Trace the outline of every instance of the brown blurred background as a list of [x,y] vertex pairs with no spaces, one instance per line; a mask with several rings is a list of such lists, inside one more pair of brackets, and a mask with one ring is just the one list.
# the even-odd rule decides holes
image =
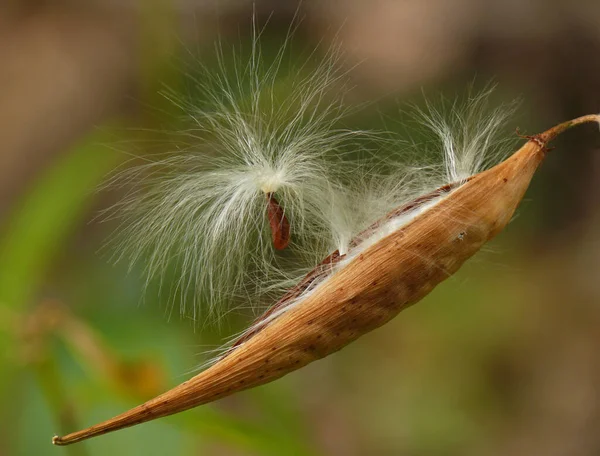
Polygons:
[[[49,241],[44,222],[27,213],[36,201],[50,211],[48,203],[33,196],[47,175],[77,150],[83,169],[110,167],[120,160],[95,147],[109,140],[87,140],[113,123],[134,128],[154,127],[147,115],[159,98],[154,96],[174,66],[172,56],[176,47],[209,50],[217,36],[248,37],[253,9],[261,22],[283,38],[295,15],[302,17],[297,35],[308,44],[340,42],[353,87],[352,101],[386,104],[417,100],[422,92],[452,96],[473,81],[496,81],[501,98],[523,100],[514,124],[530,134],[576,116],[600,111],[600,2],[555,0],[506,1],[478,0],[406,0],[276,1],[94,0],[5,0],[0,7],[0,235],[4,236],[1,285],[27,281],[26,291],[0,294],[1,316],[7,336],[2,418],[0,454],[59,454],[70,450],[49,447],[50,435],[61,427],[88,424],[182,379],[181,374],[198,359],[199,345],[228,336],[231,326],[206,336],[185,321],[167,321],[159,304],[137,306],[141,285],[95,253],[109,235],[105,226],[87,223],[116,196],[96,195],[89,183],[74,185],[57,177],[65,193],[83,191],[73,218],[41,260],[33,259],[36,281],[15,276],[14,258],[23,258],[15,245],[34,245],[20,235],[35,225],[39,246]],[[583,127],[564,136],[541,169],[515,222],[500,239],[424,302],[337,355],[256,392],[244,393],[215,406],[216,416],[199,414],[191,424],[175,422],[87,444],[72,454],[250,454],[421,455],[600,455],[600,139],[596,127]],[[93,388],[64,348],[49,349],[58,330],[89,367],[90,377],[107,377]],[[66,217],[60,204],[46,217],[53,223]],[[92,303],[99,289],[112,304]],[[165,339],[147,341],[152,330]]]

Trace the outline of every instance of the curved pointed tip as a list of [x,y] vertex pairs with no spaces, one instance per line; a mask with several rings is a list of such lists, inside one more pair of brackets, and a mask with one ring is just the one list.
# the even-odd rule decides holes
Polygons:
[[51,439],[53,444],[59,446],[69,445],[98,436],[129,427],[186,410],[216,399],[223,393],[223,384],[213,381],[215,375],[222,375],[220,370],[208,369],[189,380],[146,402],[103,422],[63,436],[55,436]]

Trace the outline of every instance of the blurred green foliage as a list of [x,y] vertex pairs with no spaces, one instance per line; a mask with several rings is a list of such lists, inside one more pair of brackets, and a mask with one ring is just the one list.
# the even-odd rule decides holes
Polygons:
[[[193,335],[193,325],[167,324],[161,313],[161,305],[150,296],[139,309],[141,283],[122,267],[111,268],[93,252],[99,247],[84,244],[82,253],[71,250],[83,224],[91,218],[97,187],[127,156],[120,145],[132,142],[132,134],[122,125],[102,128],[69,151],[38,179],[10,216],[0,244],[0,310],[2,317],[1,337],[0,390],[2,397],[6,450],[15,455],[47,454],[51,451],[65,451],[72,454],[194,454],[215,444],[268,455],[295,455],[316,454],[303,437],[304,426],[286,392],[280,387],[265,395],[261,388],[249,394],[249,403],[260,402],[261,416],[242,418],[209,406],[161,422],[115,434],[98,443],[85,443],[63,449],[50,448],[51,435],[68,432],[107,418],[181,381],[183,372],[189,372],[202,340],[217,340],[216,334]],[[161,86],[178,87],[180,74],[164,59],[175,54],[170,10],[163,4],[159,9],[148,7],[143,34],[141,101],[163,116],[162,120],[171,123],[174,106],[158,93]],[[136,142],[161,140],[159,130],[151,128],[141,134],[133,133]],[[48,295],[59,296],[52,300],[42,291],[51,280],[59,291]],[[57,264],[68,268],[56,274]],[[154,116],[148,122],[158,121]]]

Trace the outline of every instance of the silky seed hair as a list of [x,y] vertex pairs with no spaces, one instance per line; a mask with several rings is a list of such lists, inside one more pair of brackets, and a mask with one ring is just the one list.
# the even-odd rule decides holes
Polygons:
[[[198,319],[200,304],[208,303],[208,317],[219,318],[237,301],[258,309],[266,300],[299,282],[313,266],[334,250],[347,258],[315,280],[311,287],[271,315],[273,319],[366,248],[406,224],[419,213],[415,210],[389,219],[361,235],[374,222],[422,194],[451,183],[458,183],[504,158],[511,147],[503,128],[508,117],[514,112],[515,103],[490,108],[491,85],[479,92],[470,89],[462,99],[434,101],[425,100],[424,108],[411,107],[408,114],[427,139],[412,143],[387,137],[384,141],[380,133],[334,127],[346,112],[341,97],[331,98],[327,93],[342,80],[339,51],[330,51],[311,76],[291,81],[292,91],[281,104],[274,101],[285,48],[280,51],[272,64],[265,69],[256,34],[247,68],[264,75],[243,86],[238,69],[233,80],[228,80],[222,47],[218,46],[218,73],[203,67],[193,82],[209,101],[203,108],[170,92],[167,97],[189,114],[195,128],[183,133],[203,140],[196,147],[177,151],[117,175],[110,184],[133,184],[134,189],[109,212],[122,218],[118,246],[119,258],[127,256],[131,265],[145,260],[146,285],[153,277],[162,281],[174,263],[177,269],[175,283],[166,290],[171,300],[179,292],[181,313]],[[274,253],[267,214],[269,195],[275,195],[291,225],[293,265],[282,263]],[[359,159],[343,160],[349,145],[362,152]],[[423,211],[447,195],[441,195],[418,211]],[[286,124],[280,120],[293,116],[294,122]],[[235,68],[243,66],[238,56]]]
[[489,168],[503,160],[510,154],[515,143],[515,136],[506,135],[505,127],[508,119],[512,117],[518,106],[518,100],[494,106],[491,100],[496,88],[495,84],[489,84],[480,91],[475,90],[472,86],[468,88],[464,102],[457,98],[450,100],[443,98],[436,104],[426,99],[425,109],[415,108],[417,120],[434,135],[434,140],[443,157],[444,177],[447,182],[458,182],[463,181],[474,174]]
[[[114,242],[115,260],[128,260],[131,268],[142,262],[147,286],[156,280],[171,304],[179,299],[181,313],[198,320],[219,318],[236,303],[243,302],[245,306],[259,306],[263,295],[280,289],[304,274],[321,257],[329,251],[342,248],[348,241],[348,193],[344,187],[357,168],[356,162],[344,161],[345,153],[366,147],[361,141],[377,141],[377,134],[339,127],[348,110],[344,104],[346,74],[342,69],[339,48],[332,47],[315,67],[311,66],[320,50],[316,50],[301,64],[287,68],[292,30],[275,57],[267,64],[260,47],[260,31],[254,22],[250,56],[246,60],[239,49],[232,48],[232,56],[226,58],[223,43],[216,44],[216,70],[195,62],[194,71],[188,75],[193,93],[189,98],[169,89],[163,93],[182,113],[190,127],[176,134],[185,140],[165,155],[144,157],[146,162],[118,173],[106,185],[130,188],[123,200],[106,212],[105,218],[120,218]],[[275,248],[284,248],[291,251],[278,256]],[[174,268],[176,276],[174,281],[166,280]],[[291,241],[283,239],[278,247],[276,239],[287,235]]]
[[[385,150],[380,151],[380,158],[371,155],[372,166],[364,166],[369,160],[363,163],[364,168],[348,191],[353,194],[352,220],[354,224],[350,230],[352,239],[375,222],[384,218],[395,209],[444,186],[452,185],[457,188],[471,176],[491,167],[505,159],[510,153],[518,137],[507,132],[507,121],[514,114],[519,101],[493,105],[491,99],[496,88],[494,84],[489,84],[478,91],[471,85],[463,95],[450,99],[444,97],[434,100],[425,97],[422,106],[412,105],[402,112],[406,120],[419,135],[419,139],[410,140],[400,139],[388,143]],[[399,228],[411,219],[410,211],[402,216],[406,221],[400,223],[391,216],[390,221]],[[379,230],[372,230],[373,238],[382,238],[389,229],[382,226]]]
[[[409,117],[428,140],[411,143],[375,132],[338,127],[348,110],[344,103],[346,75],[338,47],[331,48],[313,69],[309,63],[317,58],[317,49],[301,64],[290,69],[285,66],[293,31],[268,65],[260,47],[261,32],[253,22],[251,50],[247,60],[236,47],[227,58],[224,44],[215,44],[216,70],[197,62],[187,75],[191,86],[188,98],[169,88],[164,93],[191,126],[174,136],[181,139],[168,154],[144,157],[146,162],[116,174],[106,185],[128,187],[128,194],[105,214],[107,218],[119,217],[114,243],[115,260],[128,260],[130,268],[143,263],[146,287],[158,281],[159,294],[174,308],[179,303],[180,313],[197,321],[215,321],[237,306],[258,309],[281,296],[283,290],[294,286],[317,264],[334,251],[346,258],[319,276],[307,289],[279,309],[280,313],[369,246],[409,222],[416,212],[403,213],[400,217],[385,217],[395,208],[446,184],[457,183],[501,160],[510,149],[502,133],[506,119],[514,112],[514,104],[490,107],[491,85],[478,92],[472,89],[460,100],[425,101],[424,107],[411,107]],[[383,219],[375,228],[368,229],[375,221]],[[441,194],[425,207],[445,197]],[[274,250],[286,248],[281,255]]]

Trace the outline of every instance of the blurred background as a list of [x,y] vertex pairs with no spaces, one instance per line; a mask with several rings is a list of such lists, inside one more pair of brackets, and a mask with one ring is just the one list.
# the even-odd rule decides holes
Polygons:
[[497,101],[523,100],[511,127],[533,134],[569,118],[600,111],[600,1],[534,0],[348,0],[294,1],[110,0],[3,0],[0,10],[0,455],[8,455],[320,455],[600,455],[600,138],[596,127],[584,126],[563,135],[537,175],[513,224],[486,249],[418,305],[338,353],[270,384],[179,415],[65,448],[51,447],[50,437],[90,425],[122,411],[188,378],[191,370],[205,360],[204,352],[245,326],[251,315],[234,315],[217,328],[201,327],[188,319],[168,318],[166,306],[149,292],[142,301],[140,270],[127,273],[126,265],[113,265],[99,252],[116,226],[95,221],[98,212],[119,200],[119,192],[96,192],[108,173],[129,158],[128,152],[144,153],[143,141],[168,149],[157,133],[165,124],[178,128],[171,105],[158,93],[166,86],[177,88],[183,64],[180,56],[191,50],[209,65],[216,38],[247,44],[254,8],[259,25],[268,22],[262,44],[275,53],[296,14],[302,19],[294,39],[308,49],[340,42],[352,88],[349,102],[368,105],[349,120],[352,126],[397,128],[398,105],[422,102],[422,94],[454,96],[471,83],[497,82]]

